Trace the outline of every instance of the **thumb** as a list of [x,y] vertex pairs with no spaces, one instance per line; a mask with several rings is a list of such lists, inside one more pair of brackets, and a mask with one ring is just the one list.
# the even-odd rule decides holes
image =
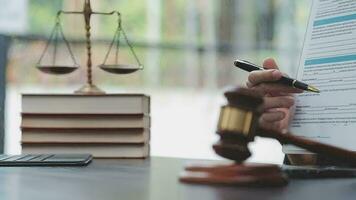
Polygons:
[[278,66],[276,62],[273,58],[268,58],[266,59],[265,59],[263,63],[263,67],[266,69],[278,69]]

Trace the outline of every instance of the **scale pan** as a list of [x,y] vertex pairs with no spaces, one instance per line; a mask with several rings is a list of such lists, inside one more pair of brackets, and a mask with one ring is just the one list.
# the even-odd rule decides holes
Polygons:
[[142,67],[138,66],[122,64],[113,64],[111,65],[103,64],[98,66],[105,71],[110,73],[119,74],[128,74],[133,73],[137,71],[142,69]]
[[76,70],[79,66],[74,65],[74,66],[56,65],[37,65],[37,68],[41,71],[48,74],[53,74],[57,75],[68,74]]

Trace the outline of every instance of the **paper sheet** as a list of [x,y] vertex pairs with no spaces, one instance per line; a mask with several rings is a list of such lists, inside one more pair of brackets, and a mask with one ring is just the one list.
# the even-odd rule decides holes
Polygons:
[[[321,90],[320,94],[305,93],[297,96],[295,115],[290,125],[290,131],[295,134],[301,136],[318,141],[342,147],[356,151],[356,0],[314,0],[309,21],[302,54],[298,71],[297,79],[315,86]],[[300,153],[302,150],[292,146],[284,146],[282,150],[286,153]]]

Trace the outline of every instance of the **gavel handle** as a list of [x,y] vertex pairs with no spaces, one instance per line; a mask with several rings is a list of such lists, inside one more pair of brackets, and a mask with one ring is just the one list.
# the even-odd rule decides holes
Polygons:
[[268,130],[260,130],[258,135],[264,137],[272,138],[277,140],[283,144],[291,144],[300,147],[309,151],[315,153],[328,157],[346,164],[348,164],[351,166],[356,167],[356,152],[350,151],[345,149],[330,145],[310,140],[295,136],[290,133],[285,133],[285,134],[274,131]]

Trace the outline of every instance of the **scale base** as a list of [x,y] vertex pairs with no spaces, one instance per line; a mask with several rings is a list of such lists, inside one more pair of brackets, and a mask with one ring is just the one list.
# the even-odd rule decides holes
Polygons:
[[97,87],[98,86],[87,84],[86,84],[79,89],[80,90],[75,91],[75,94],[83,94],[92,95],[105,94],[105,92]]

